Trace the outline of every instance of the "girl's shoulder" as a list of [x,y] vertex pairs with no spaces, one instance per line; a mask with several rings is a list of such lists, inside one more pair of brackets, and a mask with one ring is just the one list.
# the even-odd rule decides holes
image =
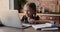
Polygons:
[[35,16],[34,17],[35,20],[39,20],[39,16],[37,15]]

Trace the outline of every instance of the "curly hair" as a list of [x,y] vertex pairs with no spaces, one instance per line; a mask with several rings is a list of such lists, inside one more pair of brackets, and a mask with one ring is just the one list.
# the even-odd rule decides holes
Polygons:
[[28,6],[34,11],[34,14],[36,14],[36,7],[35,3],[27,3],[26,2],[25,7]]

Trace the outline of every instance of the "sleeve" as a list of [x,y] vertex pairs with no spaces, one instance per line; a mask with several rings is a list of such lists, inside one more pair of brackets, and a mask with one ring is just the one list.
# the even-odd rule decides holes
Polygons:
[[39,20],[39,16],[38,17],[37,15],[36,20]]
[[28,20],[26,16],[23,16],[21,20],[23,22],[28,23]]
[[39,20],[39,16],[37,16],[33,18],[36,20]]
[[24,15],[21,20],[23,22],[25,18],[24,19]]

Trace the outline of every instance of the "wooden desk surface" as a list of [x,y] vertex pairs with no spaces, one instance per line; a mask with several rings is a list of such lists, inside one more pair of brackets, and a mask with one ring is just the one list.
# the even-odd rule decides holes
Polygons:
[[60,30],[52,30],[48,31],[46,30],[47,31],[39,30],[35,30],[31,27],[23,30],[26,32],[60,32]]
[[60,32],[60,30],[50,31],[45,31],[39,30],[35,30],[31,27],[23,30],[24,29],[20,29],[9,27],[0,27],[0,32]]

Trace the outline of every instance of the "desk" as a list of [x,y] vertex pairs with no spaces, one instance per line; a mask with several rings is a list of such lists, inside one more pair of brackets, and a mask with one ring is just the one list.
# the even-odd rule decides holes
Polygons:
[[23,30],[24,29],[20,29],[9,27],[0,27],[0,32],[60,32],[60,30],[52,31],[45,31],[39,30],[35,30],[31,27]]
[[31,27],[23,30],[25,31],[23,32],[60,32],[60,30],[55,30],[49,31],[45,30],[47,31],[39,30],[35,30]]

